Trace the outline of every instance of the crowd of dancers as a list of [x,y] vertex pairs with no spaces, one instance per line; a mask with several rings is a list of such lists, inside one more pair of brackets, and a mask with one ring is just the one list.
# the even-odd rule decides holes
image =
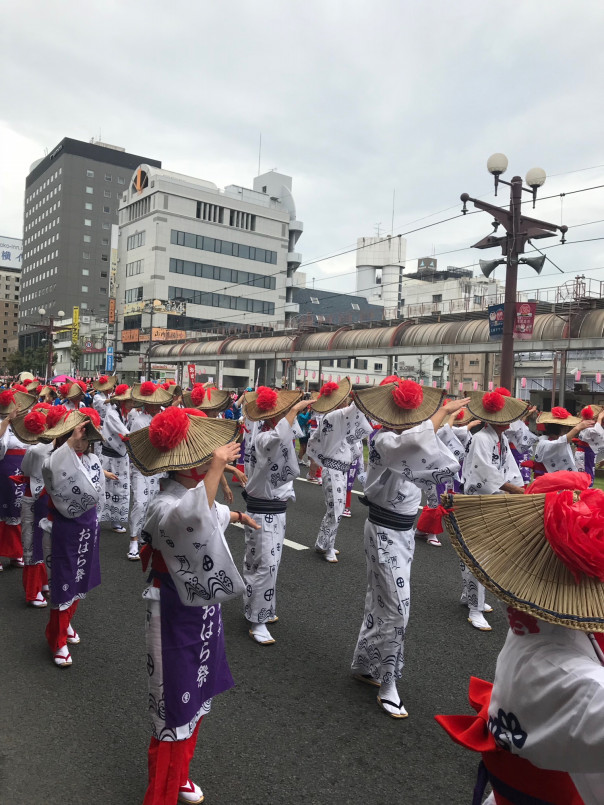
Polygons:
[[[525,495],[530,484],[565,476],[561,488],[592,491],[597,453],[604,448],[604,408],[588,405],[577,418],[561,407],[541,414],[503,388],[446,401],[443,391],[391,376],[377,386],[353,392],[349,378],[325,385],[315,394],[261,387],[241,394],[237,419],[230,392],[200,384],[185,392],[174,383],[119,384],[117,377],[100,376],[89,388],[80,381],[53,388],[30,378],[0,392],[0,558],[23,569],[24,600],[35,608],[51,607],[45,634],[55,666],[72,666],[71,647],[81,641],[72,623],[79,604],[100,581],[99,542],[101,521],[129,538],[124,557],[150,571],[144,595],[152,735],[149,749],[149,782],[143,805],[203,802],[203,792],[188,776],[200,722],[209,711],[212,698],[234,685],[226,658],[220,604],[239,597],[251,640],[262,647],[276,644],[269,627],[277,621],[277,583],[286,530],[286,515],[301,464],[309,464],[307,480],[322,485],[326,508],[313,546],[323,561],[338,565],[337,532],[342,516],[350,516],[350,495],[355,481],[361,482],[367,514],[363,532],[367,569],[365,605],[358,637],[351,649],[351,672],[355,680],[377,688],[377,705],[392,719],[408,717],[398,687],[403,671],[411,595],[411,571],[416,537],[438,549],[445,516],[449,528],[464,530],[463,521],[455,522],[455,495],[477,506],[488,495],[505,503]],[[461,597],[473,629],[490,631],[485,587],[507,600],[470,548],[458,548],[461,565]],[[243,567],[236,567],[224,535],[229,523],[242,523],[246,537]],[[246,511],[233,511],[216,500],[219,489],[228,503],[234,502],[228,477],[242,485]],[[590,632],[604,631],[604,594],[601,630],[596,614],[585,620]],[[494,784],[493,802],[520,802],[498,795]],[[603,688],[601,655],[594,654]],[[604,727],[595,743],[604,749]],[[423,492],[426,503],[415,526]],[[502,732],[501,719],[488,729]]]

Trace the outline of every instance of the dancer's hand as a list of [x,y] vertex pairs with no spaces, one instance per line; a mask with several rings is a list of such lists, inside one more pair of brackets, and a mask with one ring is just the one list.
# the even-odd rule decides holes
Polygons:
[[241,447],[239,443],[233,442],[215,449],[212,454],[213,457],[212,464],[222,464],[224,466],[235,463],[239,456]]
[[103,471],[104,475],[107,480],[111,480],[115,481],[119,480],[118,476],[115,474],[111,472],[104,470]]
[[[255,520],[246,513],[236,512],[230,512],[230,522],[233,523],[241,522],[244,525],[248,526],[254,530],[259,530],[261,527]],[[241,515],[241,520],[239,516],[239,515]]]
[[231,504],[233,501],[233,493],[229,486],[227,486],[223,488],[223,497],[226,504]]
[[67,444],[76,452],[80,453],[85,451],[88,447],[89,441],[86,435],[86,427],[91,420],[86,419],[82,423],[75,427],[68,439]]
[[471,398],[464,398],[459,400],[451,400],[444,405],[443,409],[447,414],[456,413],[462,408],[466,406],[468,402],[470,402]]

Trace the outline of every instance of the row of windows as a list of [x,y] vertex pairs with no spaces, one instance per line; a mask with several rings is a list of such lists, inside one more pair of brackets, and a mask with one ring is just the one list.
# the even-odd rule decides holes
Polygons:
[[[85,210],[90,211],[94,210],[93,209],[93,204],[87,201],[84,205]],[[111,210],[110,206],[106,205],[103,205],[103,213],[107,214],[111,214]]]
[[135,288],[129,289],[125,291],[125,302],[130,303],[144,300],[143,299],[143,288],[144,287],[140,286]]
[[[88,276],[91,274],[90,273],[89,269],[85,268],[83,268],[81,272],[83,276]],[[101,271],[100,273],[100,277],[103,278],[107,278],[109,272],[105,271]]]
[[224,207],[200,201],[197,201],[196,210],[196,217],[205,221],[223,224],[224,222]]
[[54,188],[48,193],[38,202],[25,212],[25,217],[28,218],[32,216],[35,210],[44,205],[44,204],[61,190],[61,183],[58,186]]
[[128,277],[137,275],[143,273],[144,267],[144,260],[140,260],[134,261],[126,264],[126,276]]
[[[26,232],[35,227],[39,223],[54,212],[57,209],[61,206],[60,198],[54,205],[45,210],[42,214],[38,216],[32,221],[24,227],[24,231]],[[41,230],[32,234],[32,238],[40,236],[40,232],[45,230]],[[24,242],[28,241],[27,237]]]
[[[85,218],[84,221],[84,226],[89,227],[93,226],[92,225],[92,219],[89,219]],[[102,228],[106,230],[110,229],[110,225],[111,226],[109,222],[103,222],[102,224]]]
[[[83,241],[86,243],[91,243],[92,241],[91,236],[87,234],[83,235]],[[101,245],[106,246],[110,245],[109,244],[109,238],[102,238],[101,241]]]
[[[95,189],[91,186],[86,186],[84,191],[88,194],[93,194]],[[111,198],[111,191],[107,190],[104,190],[104,197],[107,198]]]
[[229,225],[236,228],[245,229],[251,231],[255,231],[256,227],[256,216],[252,214],[230,209]]
[[[87,178],[94,178],[95,174],[94,170],[90,169],[86,169],[86,174]],[[117,177],[117,183],[121,185],[125,185],[125,179],[122,177]],[[105,181],[112,182],[112,174],[105,174]]]
[[141,231],[127,237],[127,250],[130,250],[139,247],[143,246],[145,243],[145,231]]
[[151,206],[151,195],[138,201],[128,207],[128,221],[132,221],[137,219],[150,212]]
[[271,302],[223,294],[204,292],[196,290],[169,286],[168,295],[169,299],[183,300],[192,304],[210,306],[255,313],[259,313],[267,315],[274,315],[275,304]]
[[62,168],[60,168],[52,174],[48,179],[26,198],[26,203],[28,203],[46,189],[47,186],[60,175],[62,174]]
[[274,290],[276,287],[276,279],[272,276],[268,276],[232,269],[171,258],[169,268],[170,272],[203,278],[217,280],[228,283],[242,284]]
[[256,261],[273,264],[277,264],[277,252],[256,247],[249,246],[215,238],[175,230],[171,230],[171,244],[204,250]]

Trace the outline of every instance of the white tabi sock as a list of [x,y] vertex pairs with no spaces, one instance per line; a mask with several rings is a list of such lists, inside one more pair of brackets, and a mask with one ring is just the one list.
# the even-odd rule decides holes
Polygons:
[[273,638],[265,624],[251,624],[251,631],[256,635],[264,640],[272,640]]
[[138,540],[134,539],[135,540],[130,540],[129,547],[129,553],[134,554],[138,553],[139,551],[139,545]]

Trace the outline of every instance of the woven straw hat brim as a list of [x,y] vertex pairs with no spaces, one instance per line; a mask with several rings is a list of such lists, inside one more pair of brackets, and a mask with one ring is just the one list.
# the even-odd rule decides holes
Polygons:
[[584,576],[579,584],[575,583],[574,577],[553,551],[545,537],[543,521],[545,494],[517,495],[498,494],[485,496],[444,495],[442,499],[446,508],[455,507],[444,520],[453,545],[460,558],[480,582],[508,605],[548,622],[583,631],[604,632],[604,585],[595,579]]
[[107,383],[101,385],[97,379],[92,382],[92,387],[97,391],[104,392],[112,390],[118,383],[118,377],[115,375],[109,377]]
[[[208,411],[219,413],[225,410],[229,406],[231,399],[230,392],[227,390],[213,389],[210,390],[206,389],[206,393],[202,404],[198,406],[190,406],[207,413]],[[210,391],[210,397],[208,397],[208,391]]]
[[537,419],[537,424],[553,424],[571,427],[571,428],[583,422],[582,417],[570,416],[563,419],[552,416],[551,412],[542,412]]
[[239,433],[238,423],[233,420],[208,419],[196,416],[189,416],[190,425],[186,438],[172,450],[165,452],[158,451],[149,440],[149,427],[131,433],[126,442],[127,451],[132,461],[142,474],[147,476],[170,471],[192,469],[210,460],[214,450],[236,440]]
[[37,401],[37,397],[33,395],[18,391],[16,391],[14,395],[14,404],[12,403],[7,406],[0,406],[0,415],[6,415],[12,411],[16,405],[18,413],[23,413],[28,411]]
[[[71,411],[68,415],[66,419],[60,422],[53,428],[48,429],[38,437],[39,441],[47,443],[71,433],[78,425],[88,418],[85,414],[83,414],[78,411]],[[103,441],[103,437],[91,421],[89,420],[86,426],[86,437],[90,442],[97,441]]]
[[22,371],[24,372],[19,373],[18,378],[19,382],[21,383],[28,382],[36,380],[35,379],[34,375],[30,372],[26,371]]
[[398,428],[409,428],[420,424],[430,418],[440,409],[445,393],[443,389],[428,387],[423,387],[423,399],[419,407],[415,409],[408,409],[400,408],[395,402],[392,392],[396,384],[388,384],[359,390],[354,393],[355,404],[367,417],[387,427]]
[[453,420],[452,427],[463,427],[467,425],[476,418],[466,407],[464,410],[464,415],[462,418]]
[[35,393],[37,390],[39,383],[36,381],[25,384],[26,390],[27,388],[28,393]]
[[472,419],[479,419],[483,422],[490,424],[505,424],[513,422],[523,417],[530,407],[530,403],[513,397],[504,397],[505,402],[503,408],[499,411],[492,412],[485,409],[482,402],[484,392],[470,392],[470,401],[467,406],[468,411],[472,414]]
[[170,395],[173,399],[174,396],[178,396],[182,394],[182,387],[178,385],[170,385],[168,389],[166,390]]
[[105,405],[106,404],[120,402],[128,401],[133,399],[132,394],[132,389],[129,388],[124,394],[118,395],[114,395],[110,397],[103,401]]
[[55,399],[58,395],[57,389],[50,385],[46,385],[42,387],[42,388],[39,396],[43,396],[45,395],[50,391],[54,396]]
[[35,434],[28,430],[27,429],[24,424],[24,419],[27,412],[18,415],[11,423],[11,427],[14,432],[20,441],[29,444],[37,444],[42,434]]
[[320,414],[326,414],[336,409],[350,394],[352,385],[349,377],[344,377],[339,383],[339,388],[329,395],[319,397],[311,403],[310,408]]
[[152,395],[145,396],[140,393],[141,384],[137,384],[132,387],[132,398],[137,405],[145,404],[160,405],[165,406],[172,403],[172,395],[164,389],[160,387],[157,388]]
[[76,384],[72,384],[66,398],[70,400],[74,399],[81,395],[83,396],[86,393]]
[[257,392],[247,392],[245,400],[245,414],[246,418],[252,421],[258,421],[272,419],[282,416],[288,412],[294,405],[302,399],[304,393],[299,390],[282,390],[277,392],[277,402],[275,407],[267,411],[259,409],[257,403]]

